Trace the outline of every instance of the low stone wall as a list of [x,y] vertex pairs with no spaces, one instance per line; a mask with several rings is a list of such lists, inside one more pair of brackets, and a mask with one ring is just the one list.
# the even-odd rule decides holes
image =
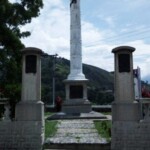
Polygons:
[[111,144],[112,142],[111,149],[114,150],[149,150],[150,148],[150,122],[135,122],[131,121],[125,122],[118,121],[114,122],[113,121],[112,134],[112,139]]
[[[1,121],[0,124],[0,150],[7,150],[11,149],[20,150],[40,150],[42,149],[42,145],[44,141],[43,136],[44,138],[44,125],[42,122],[38,121],[19,121],[7,122]],[[43,128],[40,127],[42,126]]]
[[63,150],[110,150],[110,143],[104,144],[77,144],[71,143],[73,144],[53,144],[49,145],[45,144],[44,147],[45,150],[53,150],[51,149],[60,150],[58,149]]
[[[92,105],[92,111],[101,112],[111,112],[111,105]],[[45,105],[45,111],[48,112],[56,112],[56,108],[53,106],[49,105]]]

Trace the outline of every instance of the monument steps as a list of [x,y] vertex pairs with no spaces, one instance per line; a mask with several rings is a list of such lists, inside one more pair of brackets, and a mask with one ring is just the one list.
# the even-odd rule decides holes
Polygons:
[[98,112],[92,111],[88,113],[83,113],[77,114],[79,113],[69,114],[65,114],[64,112],[60,112],[56,113],[55,114],[50,116],[51,117],[47,117],[47,120],[54,120],[63,119],[61,120],[68,119],[107,119],[106,115],[104,115]]
[[109,143],[107,144],[55,144],[50,146],[46,146],[44,150],[59,150],[57,149],[65,150],[69,149],[70,150],[110,150],[110,145],[112,144]]
[[94,121],[93,119],[79,119],[73,120],[75,119],[70,119],[68,120],[59,120],[57,132],[53,137],[50,137],[45,140],[44,148],[45,150],[52,149],[68,149],[75,150],[73,149],[84,150],[101,150],[99,149],[106,150],[110,150],[110,142],[106,142],[108,141],[104,138],[103,138],[100,136],[95,128]]

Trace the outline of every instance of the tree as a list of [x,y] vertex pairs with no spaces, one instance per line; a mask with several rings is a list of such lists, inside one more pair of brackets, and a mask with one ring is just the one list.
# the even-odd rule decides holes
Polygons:
[[11,103],[12,104],[16,103],[20,98],[20,94],[21,74],[21,55],[20,50],[25,47],[21,41],[21,38],[29,37],[30,33],[31,32],[27,31],[24,32],[20,30],[20,27],[27,24],[31,22],[32,18],[39,16],[40,9],[44,6],[42,0],[20,0],[19,2],[11,3],[10,1],[6,0],[0,0],[0,88],[3,92],[4,96],[9,98]]

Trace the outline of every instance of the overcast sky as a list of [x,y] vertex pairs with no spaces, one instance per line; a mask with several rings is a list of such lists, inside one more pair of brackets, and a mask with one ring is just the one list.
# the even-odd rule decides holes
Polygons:
[[[81,8],[82,30],[82,43],[83,63],[93,65],[99,67],[108,71],[114,71],[114,55],[111,53],[112,49],[118,46],[125,45],[132,46],[136,48],[136,50],[133,54],[134,60],[134,67],[135,69],[138,65],[141,69],[142,79],[150,79],[150,25],[150,0],[81,0]],[[27,30],[31,31],[31,36],[25,39],[21,39],[27,48],[29,46],[41,48],[45,52],[49,54],[53,54],[57,53],[61,57],[69,59],[70,51],[70,0],[44,0],[44,7],[41,11],[40,17],[33,19],[31,23],[23,27],[22,26],[22,30]],[[18,0],[10,0],[13,1],[20,1]]]

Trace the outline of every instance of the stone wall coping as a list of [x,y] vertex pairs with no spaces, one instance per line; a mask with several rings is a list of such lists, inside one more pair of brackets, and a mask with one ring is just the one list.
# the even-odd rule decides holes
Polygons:
[[77,83],[77,84],[89,82],[89,80],[88,79],[80,80],[69,80],[67,79],[62,82],[67,83]]
[[142,103],[150,103],[150,98],[141,98],[138,100]]
[[121,46],[117,47],[113,49],[112,48],[112,53],[116,53],[124,51],[131,52],[131,53],[135,51],[135,48],[130,46]]
[[28,47],[21,50],[22,55],[23,54],[37,54],[42,55],[43,53],[43,51],[41,49],[33,47]]
[[7,104],[9,100],[8,98],[0,98],[0,104]]

